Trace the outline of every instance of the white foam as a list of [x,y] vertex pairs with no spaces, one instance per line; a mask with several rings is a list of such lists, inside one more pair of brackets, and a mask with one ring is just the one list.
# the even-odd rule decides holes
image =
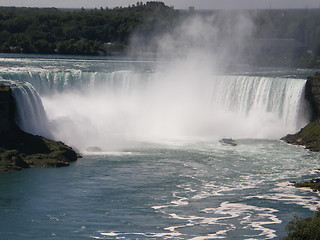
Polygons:
[[117,239],[121,239],[126,238],[127,235],[135,235],[145,237],[171,238],[177,237],[181,235],[183,235],[182,234],[178,232],[170,231],[171,232],[153,233],[148,233],[130,232],[125,233],[123,232],[100,232],[98,233],[104,237],[98,236],[92,236],[92,238],[97,239],[110,239],[110,237],[116,238]]
[[215,239],[223,239],[227,237],[223,235],[225,235],[228,231],[224,230],[222,231],[220,231],[214,234],[210,234],[203,236],[199,236],[191,238],[189,239],[192,240],[200,240]]
[[120,156],[137,155],[141,155],[140,153],[123,151],[106,151],[96,152],[88,151],[84,151],[81,153],[85,156],[109,156],[107,155],[114,156]]
[[105,233],[101,232],[100,234],[104,236],[117,236],[120,234],[116,232],[111,232]]
[[[277,224],[281,223],[281,222],[274,213],[278,211],[278,210],[270,208],[265,208],[248,205],[240,203],[235,203],[223,202],[219,208],[209,208],[201,210],[207,213],[212,213],[226,215],[228,216],[224,217],[210,219],[211,223],[207,221],[208,224],[217,224],[219,221],[231,218],[236,218],[240,217],[243,219],[239,222],[243,225],[251,226],[254,230],[262,232],[258,236],[264,236],[269,239],[276,237],[275,230],[264,227],[264,225]],[[250,219],[254,215],[256,219]],[[261,221],[264,219],[268,219],[268,221]]]
[[163,205],[161,206],[152,206],[151,208],[155,209],[156,210],[169,207],[168,205]]
[[287,181],[283,181],[285,182],[280,182],[275,184],[275,186],[282,187],[290,187],[294,186],[294,183]]
[[[317,210],[320,203],[318,196],[314,195],[303,195],[298,193],[301,191],[307,191],[305,190],[312,192],[312,190],[308,189],[302,189],[291,187],[281,187],[277,189],[274,190],[279,192],[274,193],[261,195],[249,196],[245,197],[245,199],[250,199],[254,198],[281,201],[287,204],[294,204],[299,205],[312,211],[316,211]],[[297,193],[299,194],[294,194]]]

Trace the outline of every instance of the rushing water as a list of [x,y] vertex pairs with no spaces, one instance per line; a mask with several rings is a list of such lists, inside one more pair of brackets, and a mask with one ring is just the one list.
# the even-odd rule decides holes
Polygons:
[[[317,194],[287,186],[283,182],[300,180],[315,177],[319,156],[300,147],[287,145],[277,139],[287,133],[297,131],[308,120],[308,109],[303,97],[305,78],[310,72],[273,69],[214,74],[206,68],[188,69],[177,66],[170,68],[164,63],[137,61],[42,59],[2,58],[1,62],[0,77],[4,80],[14,81],[20,90],[34,89],[39,92],[44,108],[44,118],[32,120],[33,124],[38,121],[48,127],[45,134],[64,141],[80,150],[85,156],[67,168],[51,169],[34,169],[0,175],[0,234],[3,239],[215,239],[278,239],[285,235],[285,226],[295,215],[303,217],[311,216],[319,200]],[[237,147],[219,145],[218,139],[224,136],[237,138]],[[34,133],[29,122],[18,121],[28,131]],[[89,152],[88,147],[101,148],[100,152]],[[16,91],[17,102],[23,96]],[[19,82],[27,82],[33,86],[24,85]],[[23,107],[29,109],[28,104]]]

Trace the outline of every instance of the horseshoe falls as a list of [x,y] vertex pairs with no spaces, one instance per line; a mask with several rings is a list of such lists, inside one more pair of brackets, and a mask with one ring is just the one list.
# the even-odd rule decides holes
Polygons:
[[[0,175],[0,235],[9,240],[28,239],[229,239],[278,239],[286,235],[285,226],[294,216],[310,217],[316,209],[320,197],[315,193],[287,186],[287,182],[313,178],[317,176],[315,169],[319,161],[319,156],[300,147],[288,145],[279,139],[287,134],[296,132],[308,122],[310,116],[307,102],[304,98],[304,90],[307,76],[312,74],[307,70],[285,69],[254,69],[231,72],[217,72],[212,70],[208,64],[188,65],[149,61],[136,61],[124,59],[59,59],[2,57],[0,61],[0,81],[13,86],[17,108],[17,122],[23,130],[65,142],[79,150],[84,157],[67,167],[58,169],[32,169]],[[224,146],[219,143],[219,138],[230,137],[236,140],[238,146]]]
[[[147,141],[178,140],[207,137],[218,139],[222,137],[229,136],[236,138],[247,138],[278,139],[289,133],[293,133],[306,124],[308,119],[307,105],[304,99],[304,87],[306,80],[280,77],[247,76],[235,75],[203,75],[196,73],[186,73],[148,72],[136,72],[132,70],[116,70],[112,72],[90,72],[76,70],[59,72],[24,72],[4,75],[1,77],[27,82],[36,88],[42,96],[48,118],[51,120],[51,125],[47,130],[47,134],[83,150],[91,146],[98,146],[102,149],[107,150],[129,146],[136,142]],[[35,133],[33,122],[26,119],[27,122],[20,122],[25,130],[30,126],[30,132]],[[29,107],[23,106],[24,110]]]

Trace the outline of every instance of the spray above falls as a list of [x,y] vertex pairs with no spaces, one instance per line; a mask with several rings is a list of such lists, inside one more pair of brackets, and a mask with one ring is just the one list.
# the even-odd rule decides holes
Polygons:
[[[240,15],[235,17],[218,19],[214,16],[198,17],[186,20],[171,33],[157,39],[156,46],[160,57],[167,57],[166,61],[114,61],[56,60],[59,64],[52,61],[35,63],[38,67],[34,71],[5,73],[2,78],[30,82],[40,94],[42,101],[50,126],[46,128],[53,137],[81,150],[94,146],[107,150],[121,149],[134,146],[136,143],[181,140],[217,139],[221,137],[248,138],[266,138],[277,139],[289,133],[296,131],[308,121],[308,115],[304,95],[305,80],[279,77],[250,76],[245,74],[232,75],[223,73],[235,59],[241,59],[242,45],[250,34],[251,22],[245,17]],[[31,127],[33,121],[26,122],[26,127]],[[101,69],[91,68],[95,65],[99,65]],[[35,100],[30,100],[31,105],[36,105]],[[217,27],[213,23],[217,23],[221,25]]]
[[[134,143],[194,139],[217,139],[221,137],[230,136],[236,138],[265,138],[278,139],[285,135],[296,131],[303,126],[308,120],[307,104],[304,98],[304,92],[306,80],[290,78],[231,75],[218,75],[208,71],[204,68],[195,70],[190,65],[186,68],[182,64],[162,71],[152,71],[146,72],[127,70],[108,72],[59,72],[23,74],[17,73],[11,74],[9,78],[18,78],[28,83],[20,84],[15,83],[14,94],[18,107],[18,124],[23,130],[35,134],[52,137],[83,150],[91,146],[97,146],[105,150],[131,147]],[[37,87],[41,94],[41,98],[32,85]]]
[[[279,138],[290,132],[295,132],[307,122],[308,114],[304,112],[306,108],[304,97],[305,80],[288,78],[262,77],[231,75],[212,75],[207,72],[187,71],[179,71],[161,72],[146,72],[122,71],[81,73],[81,82],[73,81],[71,77],[78,79],[80,74],[62,73],[41,74],[42,80],[42,88],[46,90],[41,97],[46,113],[40,112],[48,117],[50,124],[46,132],[52,134],[55,138],[77,147],[81,150],[91,146],[98,146],[103,149],[109,149],[129,147],[138,142],[195,139],[203,138],[216,139],[226,136],[231,136],[237,138]],[[38,106],[33,101],[41,103],[41,99],[36,100],[32,99],[20,104],[24,109],[28,109],[32,106]],[[30,129],[36,128],[42,124],[33,125],[33,121],[26,121],[20,124]],[[33,78],[24,79],[32,83],[35,78],[33,73]],[[59,75],[59,81],[49,81],[57,78],[52,75]],[[28,93],[24,90],[22,96],[33,96]],[[31,116],[33,111],[27,110]]]

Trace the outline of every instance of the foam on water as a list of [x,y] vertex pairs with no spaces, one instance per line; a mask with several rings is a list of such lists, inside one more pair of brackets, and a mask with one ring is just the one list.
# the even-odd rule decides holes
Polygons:
[[[300,148],[288,146],[280,141],[262,140],[258,138],[277,138],[297,129],[304,123],[308,114],[299,114],[305,107],[303,97],[305,80],[279,77],[246,76],[236,75],[220,75],[210,72],[206,66],[190,65],[185,66],[181,63],[163,71],[137,71],[130,69],[114,69],[110,71],[89,71],[67,67],[60,71],[46,69],[41,71],[37,68],[26,73],[0,73],[4,77],[15,77],[18,81],[32,82],[41,95],[54,137],[80,149],[84,154],[85,159],[79,161],[57,179],[58,172],[54,172],[54,187],[41,187],[45,189],[66,191],[63,196],[70,196],[71,205],[64,209],[42,215],[47,217],[46,226],[59,223],[59,228],[52,231],[57,236],[89,236],[94,239],[164,239],[229,239],[240,234],[245,239],[273,239],[278,237],[278,230],[288,218],[279,206],[299,207],[308,213],[316,207],[318,196],[295,188],[275,186],[278,182],[296,180],[310,174],[310,166],[318,163],[318,157]],[[219,145],[218,138],[229,136],[236,138],[238,145],[233,147]],[[102,150],[95,152],[85,151],[89,148]],[[78,227],[70,234],[71,224]],[[78,206],[89,211],[77,212]],[[67,231],[58,233],[65,224]],[[60,194],[54,194],[53,200],[59,199]],[[71,191],[75,185],[79,191]],[[55,183],[61,178],[60,185]],[[37,197],[37,201],[45,200]]]

